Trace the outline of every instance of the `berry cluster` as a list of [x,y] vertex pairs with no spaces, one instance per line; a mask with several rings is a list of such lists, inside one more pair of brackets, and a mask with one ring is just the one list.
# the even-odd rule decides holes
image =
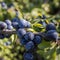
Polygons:
[[[41,44],[41,37],[36,35],[35,34],[31,32],[27,32],[24,28],[30,28],[31,26],[30,22],[27,21],[23,19],[20,19],[20,20],[16,18],[15,17],[12,21],[12,24],[15,29],[16,29],[18,37],[19,37],[21,45],[25,45],[24,46],[26,50],[26,52],[24,54],[24,60],[34,60],[34,56],[32,52],[35,48],[37,44],[38,45],[40,42]],[[28,57],[27,58],[27,56],[28,56]]]
[[46,25],[46,30],[47,32],[45,36],[46,40],[49,41],[53,40],[54,41],[58,40],[58,33],[57,33],[55,25],[52,23]]
[[[43,36],[36,34],[32,33],[34,32],[29,32],[24,29],[25,28],[30,28],[31,27],[31,23],[23,19],[20,19],[16,17],[13,19],[11,20],[13,21],[7,20],[9,19],[5,20],[5,22],[0,21],[0,30],[3,30],[8,29],[6,30],[11,30],[15,29],[16,30],[16,34],[17,34],[20,40],[20,44],[24,46],[26,51],[23,56],[24,58],[24,60],[34,60],[34,52],[32,51],[35,51],[38,44],[40,44],[42,40]],[[48,41],[54,41],[58,40],[58,33],[57,33],[55,25],[52,23],[50,23],[46,25],[46,31],[44,35],[47,42]],[[2,34],[0,31],[0,39],[2,39],[6,37],[7,38],[8,38],[12,35],[10,34]]]
[[[27,21],[23,19],[14,18],[14,20],[13,18],[11,22],[9,19],[5,20],[5,22],[0,21],[0,29],[1,31],[4,30],[8,30],[6,31],[10,30],[13,30],[15,28],[17,30],[20,28],[30,28],[31,26],[30,22]],[[0,31],[0,39],[2,39],[6,37],[7,38],[8,38],[12,35],[10,34],[2,34]]]
[[[8,30],[6,31],[11,30],[13,30],[12,22],[11,21],[7,19],[6,21],[5,19],[5,22],[0,21],[0,31],[1,31],[2,30]],[[0,38],[1,39],[6,38],[4,37],[8,38],[12,35],[10,34],[3,34],[0,32]]]
[[[35,34],[31,32],[27,32],[23,29],[18,29],[17,34],[19,36],[21,45],[25,45],[24,46],[27,52],[25,52],[24,56],[24,60],[34,60],[34,58],[32,57],[34,57],[32,52],[30,51],[33,51],[36,47],[37,45],[41,43],[42,39],[42,37],[38,35],[35,35]],[[45,34],[45,39],[48,41],[54,41],[58,40],[58,33],[57,33],[55,25],[52,23],[46,25],[46,30],[47,32]]]
[[31,23],[23,19],[18,19],[17,17],[12,20],[12,25],[15,29],[24,28],[30,28],[31,27]]
[[[40,36],[33,34],[35,33],[30,32],[26,32],[26,30],[24,29],[18,29],[17,34],[20,39],[20,42],[22,46],[23,44],[26,50],[26,52],[24,54],[24,60],[33,60],[33,52],[32,52],[36,47],[36,45],[40,44],[42,39],[41,38]],[[28,56],[28,57],[27,58],[27,56]]]
[[[36,56],[35,56],[35,52],[38,45],[39,44],[41,43],[44,37],[44,40],[46,40],[46,41],[55,41],[58,40],[59,37],[58,37],[58,34],[56,30],[56,26],[54,25],[54,23],[50,23],[48,25],[45,20],[47,18],[45,15],[39,16],[37,18],[42,20],[39,23],[42,24],[44,28],[47,28],[45,29],[47,31],[43,32],[43,35],[40,34],[40,33],[36,34],[32,32],[27,31],[24,28],[31,28],[31,23],[27,21],[25,19],[20,19],[18,18],[19,17],[19,9],[21,9],[19,8],[19,9],[16,9],[14,5],[14,3],[9,3],[7,4],[5,3],[5,1],[4,2],[2,1],[2,2],[0,2],[0,5],[1,5],[2,9],[4,11],[4,13],[2,13],[4,15],[5,14],[5,11],[8,11],[6,13],[9,13],[9,11],[10,9],[9,8],[14,7],[12,10],[14,11],[15,14],[16,14],[15,18],[12,19],[12,20],[7,19],[9,17],[7,16],[7,18],[5,17],[4,19],[7,19],[7,20],[4,21],[4,22],[0,21],[0,31],[4,31],[6,30],[9,31],[10,30],[13,31],[15,29],[15,32],[16,32],[17,36],[19,37],[20,44],[23,45],[25,47],[25,51],[24,51],[25,53],[24,54],[23,57],[24,57],[24,60],[37,60],[37,59],[35,59]],[[10,38],[10,36],[12,35],[12,33],[7,33],[7,34],[4,34],[4,33],[0,32],[0,39],[3,39],[3,38]],[[8,42],[4,43],[4,45],[10,45],[12,43],[9,41]],[[22,9],[22,10],[25,10],[25,9]],[[32,17],[33,20],[34,18]],[[10,14],[8,14],[9,16]],[[22,4],[25,5],[25,4]],[[13,51],[14,51],[14,48]],[[16,48],[16,46],[15,47]],[[19,5],[19,4],[18,4]],[[25,6],[24,6],[25,7]],[[18,7],[17,7],[18,8]],[[14,14],[13,14],[14,15]],[[26,15],[26,14],[25,14]],[[20,15],[21,16],[21,15]],[[27,16],[28,17],[28,16]],[[27,18],[26,18],[27,19]],[[16,52],[15,52],[16,53]],[[18,60],[19,60],[19,59]]]

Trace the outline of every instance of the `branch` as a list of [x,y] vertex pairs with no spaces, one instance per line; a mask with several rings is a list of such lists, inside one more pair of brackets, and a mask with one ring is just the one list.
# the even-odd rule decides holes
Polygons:
[[5,34],[16,34],[16,30],[2,30],[4,31],[0,31],[0,33]]
[[[16,30],[2,30],[4,31],[0,31],[0,33],[5,34],[16,34],[17,33]],[[36,35],[42,36],[45,40],[46,38],[45,37],[45,33],[41,32],[33,33]],[[60,40],[60,37],[57,39]]]

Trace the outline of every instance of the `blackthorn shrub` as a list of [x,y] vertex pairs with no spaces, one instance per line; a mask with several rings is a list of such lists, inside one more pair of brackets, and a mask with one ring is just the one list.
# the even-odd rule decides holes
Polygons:
[[[57,10],[55,9],[56,7],[58,11],[58,8],[60,11],[60,8],[58,0],[53,0],[54,2],[51,3],[51,1],[47,0],[49,1],[45,0],[46,1],[42,0],[43,1],[37,0],[26,0],[28,1],[22,0],[0,0],[0,21],[1,19],[0,24],[0,60],[54,60],[55,58],[57,59],[59,55],[59,50],[60,50],[58,45],[59,41],[60,37],[59,39],[60,34],[59,33],[59,37],[57,31],[60,32],[60,16],[58,16],[59,14],[60,12],[58,12],[58,14],[57,14],[53,16],[54,15],[49,15],[45,13],[45,11],[42,11],[44,10],[39,8],[43,6],[41,5],[46,3],[44,2],[47,2],[46,5],[45,10],[47,10],[48,13],[50,10],[50,8],[52,7],[49,7],[51,6],[49,5],[53,6],[53,10],[52,8],[51,10],[55,11],[54,10],[54,9]],[[53,44],[51,44],[48,42],[47,41],[53,41]],[[56,28],[58,28],[57,30],[56,32]],[[49,4],[48,3],[50,2],[50,5]],[[46,41],[44,41],[45,39]],[[22,56],[23,54],[23,58]],[[26,19],[23,19],[24,18]],[[55,46],[52,46],[53,45]],[[45,59],[42,59],[43,58]]]
[[13,30],[13,26],[12,25],[8,25],[7,28],[7,29],[12,30]]

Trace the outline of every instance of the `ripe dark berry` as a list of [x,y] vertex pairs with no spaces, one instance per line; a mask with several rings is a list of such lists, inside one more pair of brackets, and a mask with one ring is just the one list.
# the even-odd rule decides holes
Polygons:
[[12,24],[10,20],[6,19],[8,20],[5,20],[5,21],[7,25],[11,25]]
[[43,39],[39,36],[35,36],[34,40],[35,44],[40,44],[41,43],[41,39]]
[[46,34],[45,36],[48,41],[54,40],[53,41],[59,40],[58,39],[58,33],[54,30],[49,30]]
[[20,27],[19,28],[19,23],[15,22],[13,22],[12,25],[15,29],[19,29]]
[[25,40],[29,41],[29,37],[28,37],[27,33],[23,36],[25,39]]
[[31,41],[30,41],[25,45],[25,49],[28,51],[32,50],[33,48],[34,50],[34,43]]
[[12,21],[12,25],[15,29],[19,29],[20,28],[19,25],[19,19],[18,18],[14,18]]
[[19,26],[20,28],[24,28],[27,27],[27,21],[23,19],[20,19]]
[[7,28],[7,24],[5,22],[1,22],[0,20],[0,30],[6,29]]
[[19,38],[20,36],[20,38],[24,36],[26,33],[27,32],[23,29],[18,29],[17,34]]
[[27,41],[35,39],[34,38],[34,34],[31,32],[27,32],[24,36],[24,37]]
[[52,30],[56,30],[56,28],[54,24],[52,23],[48,24],[47,23],[46,30],[47,31]]
[[33,54],[28,52],[29,53],[24,53],[24,60],[34,60],[34,58]]
[[25,45],[28,41],[27,41],[23,38],[21,38],[20,41],[21,45]]

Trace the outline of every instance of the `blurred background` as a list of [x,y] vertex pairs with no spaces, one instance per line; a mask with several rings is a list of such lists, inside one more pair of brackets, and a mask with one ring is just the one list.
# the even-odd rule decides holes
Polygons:
[[[40,24],[36,24],[36,21],[37,22],[41,22],[41,21],[48,23],[52,22],[56,24],[57,31],[60,33],[60,0],[0,0],[0,21],[5,21],[6,19],[10,19],[11,20],[17,16],[20,18],[22,18],[26,19],[26,20],[31,22],[33,25],[35,22],[35,24],[32,30],[31,28],[29,31],[33,31],[33,29],[34,29],[34,30],[39,32],[40,31],[44,31],[45,25],[45,23],[43,24],[38,25]],[[16,36],[16,35],[13,34],[10,38],[6,39],[8,38],[0,39],[0,60],[23,60],[23,53],[25,52],[25,48],[24,47],[20,45],[19,40]],[[38,52],[38,60],[60,60],[60,47],[59,46],[55,46],[55,42],[49,42],[43,41],[42,43],[38,45],[39,50],[38,48],[36,52],[37,54]]]

